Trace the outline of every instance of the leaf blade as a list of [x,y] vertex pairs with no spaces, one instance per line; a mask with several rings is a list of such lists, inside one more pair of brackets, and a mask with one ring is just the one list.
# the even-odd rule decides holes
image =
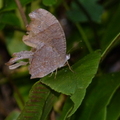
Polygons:
[[[106,110],[105,112],[105,110],[111,99],[111,98],[118,87],[119,85],[120,87],[120,83],[119,79],[120,75],[118,74],[107,74],[105,75],[94,79],[92,83],[89,87],[85,98],[81,108],[81,114],[78,116],[80,116],[78,120],[84,119],[87,120],[99,120],[100,115],[101,116],[105,116],[102,119],[104,120],[106,116],[105,115]],[[94,86],[94,90],[93,88]],[[87,113],[87,117],[86,115]]]
[[[41,78],[41,82],[45,84],[51,88],[52,89],[58,92],[71,96],[71,100],[73,100],[74,106],[74,107],[70,115],[71,115],[77,110],[81,103],[84,97],[86,90],[86,89],[91,82],[97,71],[99,62],[101,57],[99,52],[98,51],[90,54],[84,58],[74,65],[72,69],[73,69],[74,73],[70,73],[72,72],[67,69],[63,69],[65,70],[59,72],[56,79],[50,78],[49,79],[46,77],[42,79]],[[80,91],[82,94],[80,99],[76,99]]]
[[[27,101],[25,106],[21,113],[17,119],[18,120],[23,120],[25,119],[34,120],[32,119],[36,120],[40,120],[42,116],[43,117],[44,117],[43,114],[44,109],[46,102],[46,101],[48,98],[50,94],[50,90],[44,85],[40,83],[42,82],[39,81],[38,82],[34,84],[30,92],[28,101]],[[47,111],[50,112],[51,106],[50,109]]]

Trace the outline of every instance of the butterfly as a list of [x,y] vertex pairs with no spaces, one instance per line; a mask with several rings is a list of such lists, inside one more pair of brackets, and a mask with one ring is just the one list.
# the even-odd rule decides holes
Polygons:
[[43,9],[37,9],[29,14],[31,21],[26,27],[27,31],[27,35],[24,35],[23,38],[23,42],[27,45],[31,47],[32,47],[31,51],[23,51],[16,53],[13,54],[13,58],[12,58],[5,64],[8,65],[10,69],[15,69],[19,67],[19,66],[26,65],[28,62],[24,62],[24,61],[17,62],[18,60],[27,59],[29,60],[29,68],[29,72],[31,75],[31,79],[36,78],[41,78],[64,66],[66,62],[70,59],[70,55],[68,54],[67,56],[66,51],[66,40],[64,32],[59,22],[54,15],[53,15],[49,12]]

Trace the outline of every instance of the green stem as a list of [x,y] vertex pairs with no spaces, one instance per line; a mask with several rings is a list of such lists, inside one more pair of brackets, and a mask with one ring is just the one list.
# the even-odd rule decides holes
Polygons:
[[78,30],[82,37],[84,42],[85,43],[87,47],[89,52],[92,53],[93,51],[93,50],[86,36],[86,35],[83,30],[81,26],[79,26],[81,25],[77,23],[75,24],[78,29]]
[[25,27],[28,23],[26,16],[24,12],[21,4],[19,0],[15,0],[16,3],[18,7],[18,9],[20,13],[22,18],[25,25]]
[[101,56],[101,61],[102,61],[110,50],[113,46],[114,43],[119,39],[120,39],[120,32],[110,43],[104,51]]
[[[83,39],[84,43],[85,43],[87,48],[88,48],[88,50],[90,53],[94,51],[93,50],[88,40],[84,31],[80,25],[79,23],[75,23],[76,26]],[[66,10],[69,10],[69,6],[67,5],[65,1],[64,0],[63,4]]]

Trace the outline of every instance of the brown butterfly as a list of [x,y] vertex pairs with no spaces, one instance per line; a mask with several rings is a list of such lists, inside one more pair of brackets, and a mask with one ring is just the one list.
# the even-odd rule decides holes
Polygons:
[[70,57],[70,55],[66,55],[66,41],[64,32],[58,20],[49,12],[43,9],[38,9],[29,14],[31,21],[29,25],[27,25],[27,35],[23,36],[23,42],[27,45],[32,47],[32,50],[30,51],[23,51],[16,53],[13,54],[14,57],[9,60],[6,64],[7,65],[8,65],[10,69],[14,69],[22,65],[26,65],[28,63],[26,62],[21,61],[17,63],[15,63],[15,62],[22,59],[29,59],[29,72],[31,75],[31,79],[34,78],[40,78],[45,76],[59,68],[63,67],[67,61]]

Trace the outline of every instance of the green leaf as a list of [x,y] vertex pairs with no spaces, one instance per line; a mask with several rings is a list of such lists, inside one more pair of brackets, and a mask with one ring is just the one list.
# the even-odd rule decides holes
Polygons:
[[42,115],[40,120],[47,120],[48,116],[49,115],[54,103],[56,99],[54,95],[55,94],[50,93],[47,99],[46,98],[46,103],[44,107]]
[[56,77],[56,79],[55,80],[52,76],[51,78],[46,77],[42,79],[41,78],[41,83],[42,82],[48,86],[52,89],[58,92],[71,96],[71,100],[72,100],[74,104],[75,105],[70,107],[74,107],[70,115],[72,115],[77,109],[80,105],[85,95],[86,89],[91,82],[97,71],[99,63],[100,58],[100,54],[97,50],[97,52],[94,52],[88,55],[82,59],[74,65],[73,64],[72,68],[74,72],[73,74],[69,69],[64,69],[59,72]]
[[112,41],[115,37],[116,36],[118,35],[120,31],[120,26],[119,28],[120,24],[120,21],[119,23],[120,17],[120,13],[119,15],[120,7],[120,3],[118,7],[115,12],[115,10],[114,9],[114,14],[111,15],[109,24],[108,25],[102,40],[101,41],[101,46],[104,51],[106,48]]
[[118,89],[112,98],[112,99],[109,104],[107,108],[107,119],[105,120],[118,120],[120,116],[120,106],[119,108],[120,104],[120,89]]
[[[23,33],[16,31],[13,33],[12,34],[14,35],[7,35],[6,37],[6,41],[7,49],[8,49],[10,54],[13,54],[14,52],[18,52],[22,50],[26,50],[27,48],[27,46],[23,43],[22,39],[23,35]],[[10,30],[9,34],[11,32]]]
[[102,110],[101,108],[101,110],[97,116],[97,120],[106,120],[106,111],[107,113],[106,108],[105,106]]
[[16,120],[20,113],[19,111],[12,111],[7,117],[5,120]]
[[59,118],[56,120],[66,120],[72,108],[71,106],[73,106],[73,102],[68,98],[66,101],[61,113]]
[[110,51],[114,45],[119,39],[120,41],[120,32],[112,41],[111,40],[109,44],[105,49],[104,51],[103,49],[103,52],[101,56],[101,60],[103,60],[106,56],[108,53],[109,51],[110,53]]
[[54,95],[52,94],[51,93],[49,89],[39,81],[38,82],[34,84],[30,92],[28,101],[27,101],[25,106],[17,120],[22,120],[26,119],[33,120],[42,120],[48,117],[47,115],[51,112],[50,111],[52,108],[53,103],[54,99]]
[[21,26],[20,22],[18,18],[14,13],[10,12],[8,12],[0,14],[0,26],[2,25],[6,26],[4,25],[10,25],[20,27]]
[[89,17],[92,21],[99,22],[101,21],[101,16],[103,12],[103,7],[98,4],[97,1],[98,0],[92,0],[88,2],[88,0],[79,0],[75,2],[72,2],[72,10],[68,11],[68,12],[67,14],[70,19],[74,22],[84,22],[88,21],[88,15]]
[[54,5],[57,1],[58,0],[42,0],[44,5],[49,6],[50,6]]
[[79,112],[79,119],[77,120],[106,120],[106,111],[107,105],[108,105],[110,101],[113,96],[113,95],[116,90],[120,85],[120,74],[118,73],[114,74],[108,74],[95,78],[92,82],[88,89],[87,88],[87,93],[85,99],[84,97],[84,101]]
[[[13,10],[17,8],[18,8],[14,0],[5,0],[4,3],[3,10],[2,8],[0,12],[3,12]],[[24,6],[29,3],[33,1],[34,0],[20,0],[22,6]]]
[[85,14],[80,8],[79,4],[75,3],[77,2],[72,2],[71,6],[71,10],[67,11],[67,15],[70,20],[74,22],[83,22],[87,21],[87,18]]

